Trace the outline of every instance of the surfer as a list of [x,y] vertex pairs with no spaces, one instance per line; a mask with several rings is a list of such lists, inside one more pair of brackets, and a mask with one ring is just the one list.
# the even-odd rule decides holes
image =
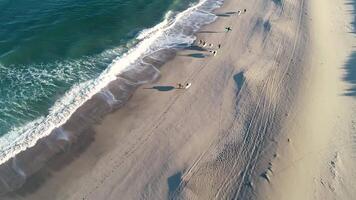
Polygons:
[[178,87],[176,88],[181,89],[185,88],[183,86],[183,84],[179,83],[178,83]]
[[184,86],[182,83],[178,83],[178,85],[177,89],[188,89],[191,85],[191,83],[186,83]]
[[232,31],[232,28],[230,27],[225,27],[225,31],[227,32]]
[[186,83],[185,85],[185,89],[188,89],[191,85],[191,83]]

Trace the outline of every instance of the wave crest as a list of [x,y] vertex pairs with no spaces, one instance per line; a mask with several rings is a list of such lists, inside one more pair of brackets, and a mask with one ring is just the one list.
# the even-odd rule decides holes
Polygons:
[[[134,47],[126,53],[118,57],[95,79],[87,80],[79,84],[74,85],[64,96],[54,103],[47,116],[41,117],[21,127],[15,128],[0,138],[0,164],[7,161],[19,153],[35,145],[38,140],[47,136],[55,130],[62,127],[73,114],[79,108],[96,94],[100,93],[103,98],[112,106],[123,101],[118,99],[108,90],[107,86],[112,82],[118,79],[118,75],[132,72],[133,71],[146,70],[145,66],[152,67],[146,73],[152,73],[155,79],[159,72],[156,66],[151,62],[147,62],[147,58],[161,63],[165,62],[165,58],[162,52],[171,49],[178,49],[192,44],[196,38],[193,34],[202,26],[210,23],[214,21],[217,17],[210,12],[222,5],[223,0],[202,0],[181,13],[168,12],[162,22],[151,28],[142,31],[137,37],[140,42]],[[130,80],[132,84],[140,85],[151,80],[141,80],[138,82],[134,80]],[[48,73],[42,72],[34,72],[39,74],[39,79],[46,79]],[[66,77],[64,71],[59,71],[59,76]]]

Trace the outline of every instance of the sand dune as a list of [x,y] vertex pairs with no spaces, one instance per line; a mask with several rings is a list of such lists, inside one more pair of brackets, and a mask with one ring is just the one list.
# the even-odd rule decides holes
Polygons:
[[[344,29],[350,19],[343,1],[322,0],[252,0],[248,1],[226,0],[223,6],[214,12],[219,16],[217,21],[203,28],[197,35],[197,41],[204,40],[213,44],[213,48],[201,48],[193,47],[177,53],[176,57],[161,68],[161,77],[157,82],[139,87],[125,106],[104,118],[100,124],[94,127],[91,143],[73,155],[61,155],[53,160],[21,189],[3,198],[32,200],[45,199],[181,199],[353,199],[356,195],[353,189],[355,185],[355,139],[355,112],[356,106],[353,97],[341,95],[349,86],[342,80],[342,66],[356,40]],[[193,84],[188,90],[178,90],[174,88],[178,82]],[[62,157],[71,161],[56,171],[55,163],[60,163]],[[236,13],[238,9],[248,11],[240,15]],[[223,31],[226,26],[233,27],[230,32]],[[208,50],[218,50],[214,57]],[[215,49],[219,43],[221,48]]]

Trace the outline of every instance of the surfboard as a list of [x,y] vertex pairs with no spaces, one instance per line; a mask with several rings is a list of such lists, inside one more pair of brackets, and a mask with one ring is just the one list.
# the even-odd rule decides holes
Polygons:
[[187,83],[185,87],[185,89],[188,89],[192,84],[191,83]]

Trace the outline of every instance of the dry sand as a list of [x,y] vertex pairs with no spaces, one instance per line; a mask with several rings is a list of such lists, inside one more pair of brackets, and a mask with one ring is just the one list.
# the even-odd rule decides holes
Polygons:
[[[341,95],[347,86],[342,80],[342,66],[355,43],[354,39],[346,33],[345,26],[350,22],[342,0],[269,0],[226,0],[222,8],[214,11],[220,16],[216,22],[203,28],[197,35],[198,39],[206,40],[210,43],[223,45],[216,56],[211,56],[208,51],[187,50],[179,52],[176,58],[163,66],[161,79],[156,83],[139,88],[124,107],[108,116],[95,128],[92,143],[85,149],[81,149],[77,154],[69,156],[70,162],[56,170],[56,165],[62,161],[58,158],[34,177],[20,190],[4,198],[33,200],[46,199],[94,199],[165,199],[169,198],[186,199],[350,199],[355,196],[355,159],[351,134],[355,134],[354,98]],[[174,86],[178,82],[191,82],[192,86],[187,90],[158,91],[170,88],[153,86]],[[225,14],[245,7],[248,11],[240,16]],[[224,32],[224,26],[231,26],[233,30],[228,33]]]
[[258,198],[263,199],[356,199],[356,184],[355,135],[356,105],[355,99],[345,94],[349,86],[342,80],[345,73],[343,68],[356,42],[355,36],[351,34],[350,24],[353,17],[348,14],[352,7],[348,6],[341,0],[314,0],[308,5],[307,10],[310,27],[310,53],[306,58],[306,73],[300,86],[301,92],[291,110],[286,123],[282,129],[284,139],[280,137],[276,158],[271,160],[270,182],[261,183],[262,187],[259,187]]

